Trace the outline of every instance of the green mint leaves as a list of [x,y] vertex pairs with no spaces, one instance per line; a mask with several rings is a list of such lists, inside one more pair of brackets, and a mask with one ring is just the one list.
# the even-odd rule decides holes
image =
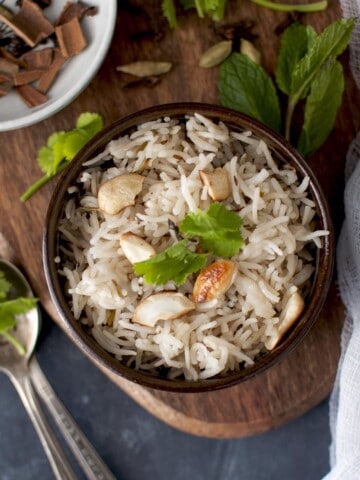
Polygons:
[[184,283],[189,275],[196,272],[205,266],[209,254],[224,257],[230,257],[236,255],[242,246],[243,242],[240,230],[242,223],[241,217],[234,212],[230,211],[222,204],[216,203],[210,206],[207,212],[200,211],[188,213],[179,226],[179,231],[186,234],[187,238],[197,237],[200,245],[206,253],[194,253],[188,247],[188,238],[174,244],[161,253],[148,260],[134,264],[134,270],[136,274],[143,275],[146,283],[151,284],[162,285],[171,280],[180,285]]
[[280,90],[285,94],[290,95],[291,89],[292,78],[295,67],[298,63],[307,53],[311,44],[314,40],[316,36],[314,29],[310,26],[306,26],[301,24],[293,24],[287,28],[281,37],[281,46],[278,58],[277,67],[275,73],[276,82]]
[[305,156],[309,155],[319,148],[326,139],[335,122],[337,111],[341,104],[342,96],[344,89],[344,77],[342,65],[338,62],[333,60],[327,63],[319,72],[315,77],[311,85],[311,89],[305,104],[304,121],[298,145],[298,150]]
[[288,96],[288,101],[283,131],[279,103],[275,86],[270,76],[258,65],[243,55],[234,52],[221,66],[218,87],[221,103],[225,106],[238,110],[264,123],[276,131],[283,133],[288,140],[293,136],[291,131],[293,114],[300,101],[306,98],[303,127],[295,144],[302,155],[309,155],[321,146],[333,128],[344,88],[344,77],[342,68],[336,59],[347,47],[356,20],[355,18],[336,20],[317,36],[312,27],[296,24],[291,25],[282,35],[275,77],[277,88]]
[[19,297],[15,299],[7,299],[11,286],[11,285],[5,278],[4,272],[0,270],[0,335],[2,335],[16,347],[20,354],[24,354],[25,352],[24,346],[8,331],[16,326],[16,316],[27,312],[34,308],[38,300],[34,298],[27,298]]
[[163,0],[162,3],[162,11],[170,26],[173,28],[177,27],[177,21],[176,10],[174,0]]
[[307,52],[298,62],[295,66],[292,74],[291,89],[290,94],[291,98],[301,98],[305,97],[311,85],[317,74],[328,60],[335,58],[345,50],[349,42],[350,36],[355,24],[355,19],[341,19],[328,26],[322,33],[315,38]]
[[207,212],[200,211],[188,213],[182,222],[179,226],[179,231],[190,236],[194,236],[198,237],[200,241],[200,245],[204,250],[221,257],[231,257],[237,254],[243,243],[243,240],[240,231],[242,224],[242,220],[240,216],[229,210],[220,203],[213,203],[209,208]]
[[221,66],[218,88],[222,105],[242,112],[266,124],[270,127],[279,132],[281,127],[280,107],[278,98],[275,87],[272,80],[262,67],[251,60],[244,54],[234,53],[225,60]]
[[65,169],[75,156],[95,134],[101,130],[103,126],[103,121],[100,115],[86,112],[80,115],[77,120],[75,128],[69,131],[62,131],[56,132],[49,136],[46,146],[39,149],[37,160],[42,171],[45,175],[36,182],[21,196],[21,200],[25,201],[31,197],[39,188]]
[[207,16],[215,21],[221,20],[223,18],[226,6],[227,0],[178,0],[178,2],[174,0],[162,0],[162,10],[164,15],[168,21],[170,26],[173,28],[178,25],[177,19],[176,8],[177,3],[181,5],[184,10],[192,9],[196,9],[197,14],[201,18]]
[[[172,28],[177,26],[176,6],[177,2],[185,10],[192,9],[196,9],[197,15],[201,18],[207,16],[216,22],[223,19],[228,0],[162,0],[162,10],[164,15]],[[294,4],[280,3],[269,0],[250,0],[251,2],[268,9],[286,12],[298,12],[307,13],[321,11],[327,8],[328,3],[327,0],[322,0],[306,4]]]

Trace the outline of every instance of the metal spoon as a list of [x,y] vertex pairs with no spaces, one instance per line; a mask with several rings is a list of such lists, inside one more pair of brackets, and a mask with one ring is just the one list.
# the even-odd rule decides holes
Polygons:
[[[101,459],[56,395],[41,370],[33,354],[40,327],[40,316],[38,308],[34,308],[29,312],[18,317],[15,335],[18,340],[25,346],[26,354],[22,356],[5,338],[0,335],[0,370],[8,375],[18,392],[22,401],[37,432],[54,473],[56,480],[76,480],[76,476],[66,458],[42,410],[34,390],[33,385],[48,408],[70,448],[79,462],[88,480],[116,480],[113,475]],[[0,268],[4,273],[7,281],[11,283],[12,287],[9,293],[9,297],[13,298],[20,297],[32,297],[33,295],[30,285],[20,271],[13,264],[0,259]]]

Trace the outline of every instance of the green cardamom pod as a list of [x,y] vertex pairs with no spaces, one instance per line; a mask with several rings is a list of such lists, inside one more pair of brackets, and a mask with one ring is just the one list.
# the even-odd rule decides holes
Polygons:
[[207,68],[211,68],[220,64],[230,55],[232,48],[232,41],[228,40],[229,41],[222,41],[214,45],[207,50],[201,57],[199,63],[200,67]]
[[129,64],[117,66],[116,69],[118,71],[129,74],[139,77],[147,77],[164,74],[170,71],[172,67],[172,64],[168,62],[143,61],[138,61]]

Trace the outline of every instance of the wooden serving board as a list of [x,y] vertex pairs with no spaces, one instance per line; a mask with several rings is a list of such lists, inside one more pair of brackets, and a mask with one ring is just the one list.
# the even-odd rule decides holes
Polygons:
[[[216,88],[218,69],[205,70],[197,67],[201,53],[221,39],[212,23],[190,14],[183,18],[179,29],[171,30],[163,23],[160,12],[154,12],[152,5],[160,0],[146,1],[130,0],[120,2],[116,31],[109,53],[98,74],[85,91],[69,106],[51,118],[31,127],[0,134],[0,231],[11,242],[16,260],[28,276],[43,305],[54,320],[60,323],[48,293],[43,272],[41,248],[45,214],[54,183],[49,184],[23,205],[19,200],[20,196],[40,175],[36,162],[36,153],[53,131],[72,128],[77,117],[82,111],[95,111],[102,114],[107,124],[125,115],[146,107],[162,103],[188,101],[219,103]],[[175,394],[142,388],[127,381],[111,378],[129,395],[150,412],[171,425],[194,434],[216,437],[232,437],[248,435],[269,430],[305,412],[327,396],[332,387],[339,355],[339,340],[344,313],[334,282],[321,317],[303,342],[286,358],[265,373],[236,387],[212,393],[190,394]],[[348,69],[347,54],[342,57],[347,79],[343,103],[333,133],[320,151],[309,160],[318,177],[330,204],[337,233],[342,221],[343,172],[347,147],[359,128],[360,120],[358,113],[359,96]],[[270,71],[274,69],[279,43],[276,31],[290,19],[287,15],[258,7],[245,0],[229,0],[229,12],[224,22],[253,24],[254,42],[262,52],[264,67]],[[142,59],[172,61],[175,67],[157,85],[122,88],[123,77],[116,71],[115,66]],[[303,20],[311,24],[319,31],[342,14],[336,1],[329,0],[330,5],[325,12],[303,16]],[[135,1],[146,6],[146,11],[134,7]]]

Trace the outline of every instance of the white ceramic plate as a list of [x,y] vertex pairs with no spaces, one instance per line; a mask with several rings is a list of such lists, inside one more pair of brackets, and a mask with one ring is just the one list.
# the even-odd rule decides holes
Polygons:
[[[34,108],[28,108],[14,91],[5,96],[0,98],[0,131],[12,130],[34,124],[54,114],[66,106],[80,94],[96,74],[108,50],[115,29],[117,0],[87,0],[87,4],[97,7],[97,15],[85,17],[81,22],[88,44],[85,50],[79,54],[67,60],[48,93],[48,101],[44,104]],[[67,0],[53,0],[52,5],[45,10],[46,15],[51,21],[56,20]],[[14,9],[15,0],[5,0],[4,5]]]

